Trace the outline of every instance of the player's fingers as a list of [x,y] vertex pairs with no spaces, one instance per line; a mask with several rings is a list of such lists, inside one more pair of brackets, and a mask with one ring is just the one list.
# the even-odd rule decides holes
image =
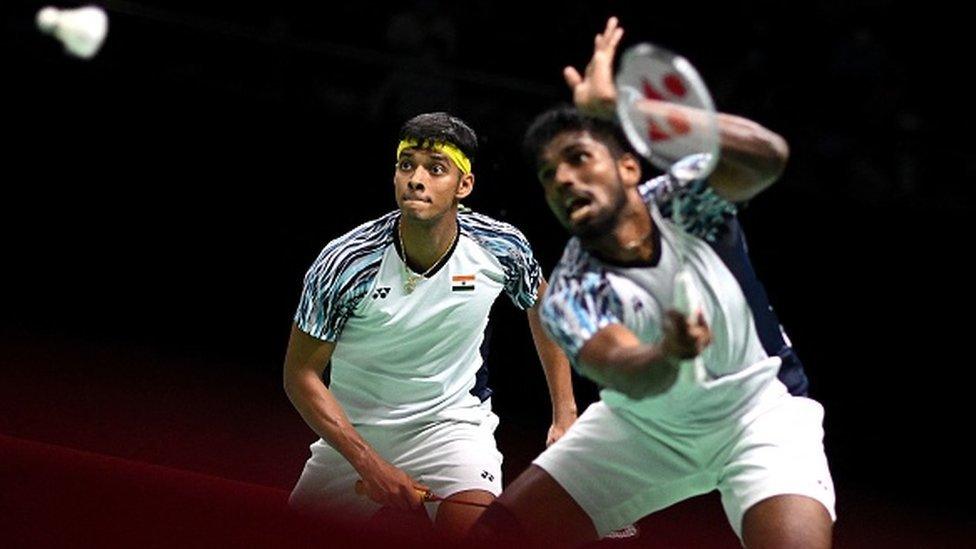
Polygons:
[[622,38],[624,31],[622,28],[616,28],[608,41],[608,49],[616,49],[617,46]]
[[697,325],[693,326],[689,326],[689,333],[692,338],[694,347],[700,352],[711,343],[712,337],[710,329],[705,325]]
[[675,310],[667,310],[665,318],[663,328],[665,336],[671,343],[672,353],[685,358],[694,351],[696,344],[693,332],[693,327],[690,325],[686,316],[680,312]]
[[389,502],[386,506],[395,508],[399,510],[406,511],[416,509],[420,504],[420,498],[414,494],[400,494],[396,497],[391,497]]
[[669,313],[669,320],[672,326],[673,332],[679,341],[685,342],[685,344],[690,341],[692,332],[692,327],[687,316],[681,312],[672,309]]
[[431,489],[425,485],[420,484],[416,487],[414,491],[417,496],[417,507],[422,506],[425,502],[433,500],[434,495]]
[[606,26],[603,32],[597,35],[595,42],[596,49],[603,49],[612,48],[616,45],[614,41],[620,30],[617,25],[617,20],[615,17],[611,17],[608,21]]
[[690,320],[688,316],[681,312],[673,309],[669,310],[669,315],[674,323],[680,326],[685,326],[690,325]]
[[561,438],[565,433],[564,429],[555,425],[550,426],[547,436],[546,447],[547,447],[553,444]]
[[675,333],[678,327],[684,322],[682,313],[670,309],[665,312],[665,316],[663,324],[663,328],[666,333]]
[[423,502],[423,497],[422,493],[411,486],[400,486],[396,492],[390,495],[390,505],[402,510],[409,510],[418,508]]
[[583,79],[579,72],[572,66],[568,66],[563,69],[563,75],[566,82],[569,87],[573,89],[581,83]]
[[395,494],[385,490],[370,486],[365,493],[368,498],[376,503],[380,504],[382,506],[397,506]]
[[697,354],[704,350],[707,345],[707,334],[703,332],[695,333],[692,342],[692,347]]
[[679,336],[686,346],[687,351],[696,355],[710,342],[710,331],[701,313],[697,313],[693,316],[682,316],[680,323],[681,329]]
[[707,323],[703,311],[699,310],[695,316],[695,323],[697,326],[706,327],[707,329]]

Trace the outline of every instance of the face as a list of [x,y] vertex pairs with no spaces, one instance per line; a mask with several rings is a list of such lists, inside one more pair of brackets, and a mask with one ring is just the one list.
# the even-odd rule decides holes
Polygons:
[[616,160],[605,145],[583,130],[560,133],[548,143],[540,153],[537,173],[544,190],[547,203],[559,222],[571,233],[584,238],[598,236],[606,233],[613,228],[627,200],[627,186],[636,186],[640,176],[640,169],[636,159],[626,153]]
[[459,168],[445,155],[435,150],[418,148],[407,148],[402,151],[396,165],[394,183],[397,203],[404,216],[417,221],[433,221],[438,219],[457,205],[458,201],[469,195],[473,187],[474,174],[462,174]]

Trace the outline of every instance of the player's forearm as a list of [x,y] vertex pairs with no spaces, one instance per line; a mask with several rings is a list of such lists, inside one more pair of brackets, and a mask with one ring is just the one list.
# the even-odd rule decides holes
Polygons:
[[378,457],[366,441],[362,438],[348,419],[341,406],[313,369],[286,377],[285,390],[292,403],[310,428],[337,450],[361,474],[374,466]]
[[536,309],[528,311],[529,324],[535,346],[543,368],[551,400],[553,413],[553,423],[576,420],[577,410],[573,389],[571,372],[568,359],[559,347],[548,335],[543,328]]
[[789,156],[789,149],[785,140],[779,135],[753,121],[737,116],[719,113],[717,118],[721,147],[720,158],[715,170],[710,179],[710,184],[719,195],[733,202],[742,202],[750,199],[776,181],[782,173]]
[[602,385],[619,391],[633,398],[639,398],[661,394],[671,388],[677,378],[679,365],[678,361],[666,354],[661,345],[643,344],[621,344],[615,341],[599,340],[595,337],[583,347],[580,353],[580,360],[586,374]]
[[559,356],[548,360],[542,359],[543,367],[552,406],[553,423],[559,424],[565,422],[572,422],[576,417],[578,413],[573,390],[571,371],[568,361],[560,351]]

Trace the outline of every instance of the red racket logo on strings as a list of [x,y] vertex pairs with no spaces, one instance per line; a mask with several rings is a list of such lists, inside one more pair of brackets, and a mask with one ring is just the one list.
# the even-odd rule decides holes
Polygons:
[[[656,119],[648,120],[647,134],[650,141],[655,142],[668,140],[675,136],[680,137],[691,133],[693,129],[691,121],[684,115],[676,110],[671,109],[666,113],[665,117],[670,133]],[[681,101],[688,93],[687,88],[679,75],[670,73],[663,76],[662,83],[666,92],[659,91],[654,85],[645,78],[641,79],[644,98],[665,102],[672,101]]]

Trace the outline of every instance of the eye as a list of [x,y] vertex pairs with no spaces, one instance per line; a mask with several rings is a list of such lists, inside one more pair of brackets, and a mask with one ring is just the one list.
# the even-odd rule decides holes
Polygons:
[[447,170],[445,166],[441,164],[434,164],[430,166],[429,172],[433,175],[442,175],[447,173]]
[[401,159],[397,164],[398,169],[402,171],[411,171],[414,167],[412,161],[408,159]]
[[570,162],[575,165],[581,164],[586,162],[590,157],[589,153],[582,151],[573,152],[569,157]]

